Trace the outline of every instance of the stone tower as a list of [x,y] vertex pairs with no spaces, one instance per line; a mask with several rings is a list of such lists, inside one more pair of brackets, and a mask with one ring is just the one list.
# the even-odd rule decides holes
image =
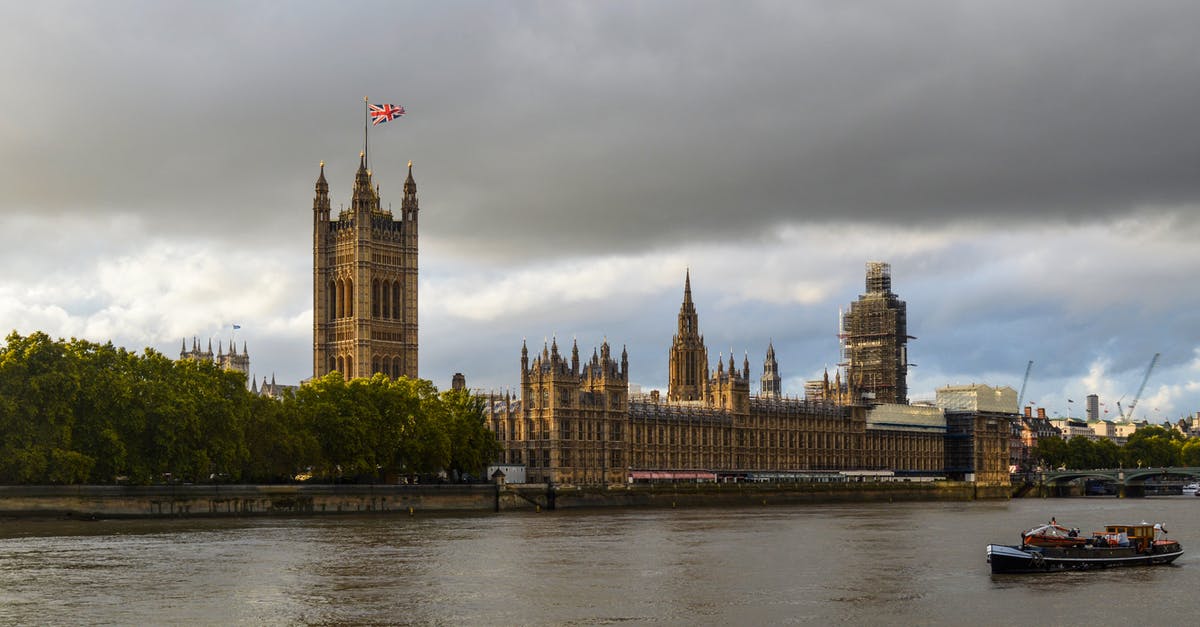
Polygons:
[[848,384],[858,395],[855,402],[907,404],[907,339],[915,339],[907,335],[906,318],[906,304],[891,291],[890,265],[882,262],[868,262],[866,268],[866,291],[851,305],[842,322],[841,337]]
[[391,377],[418,376],[417,282],[418,278],[418,199],[410,161],[398,218],[381,206],[378,186],[374,184],[364,156],[361,154],[350,207],[331,220],[331,203],[322,161],[314,198],[314,305],[314,377],[319,377],[336,370],[348,378],[367,377],[379,372]]
[[709,380],[707,354],[703,337],[698,328],[698,316],[692,300],[689,269],[685,274],[685,285],[683,301],[678,317],[677,333],[674,335],[669,355],[668,401],[692,401],[705,399],[705,383]]
[[231,339],[229,352],[225,354],[219,342],[216,362],[222,369],[237,371],[249,376],[249,357],[245,342],[243,342],[243,348],[241,353],[237,352],[235,343]]
[[778,372],[778,366],[773,347],[773,343],[769,342],[769,344],[764,363],[764,370],[761,380],[761,390],[760,395],[765,398],[777,399],[781,397],[781,378]]

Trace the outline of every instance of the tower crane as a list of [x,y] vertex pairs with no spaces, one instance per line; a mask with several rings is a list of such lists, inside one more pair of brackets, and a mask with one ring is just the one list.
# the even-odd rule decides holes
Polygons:
[[1018,413],[1020,413],[1027,383],[1029,379],[1032,366],[1034,362],[1030,360],[1027,365],[1018,398],[1017,407]]
[[[1133,420],[1134,412],[1147,384],[1149,378],[1160,356],[1160,353],[1155,353],[1146,371],[1135,396],[1129,406],[1128,414],[1122,413],[1122,418],[1126,420]],[[1120,410],[1121,407],[1118,401],[1118,409]]]

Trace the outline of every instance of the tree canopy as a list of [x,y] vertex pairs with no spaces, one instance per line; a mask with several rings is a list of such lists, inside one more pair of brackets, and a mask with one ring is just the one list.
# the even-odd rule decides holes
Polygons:
[[1068,440],[1058,437],[1040,438],[1033,454],[1044,465],[1052,468],[1081,469],[1128,467],[1157,467],[1200,466],[1200,438],[1189,438],[1177,430],[1156,426],[1148,426],[1135,431],[1122,446],[1108,439],[1093,440],[1083,436],[1074,436]]
[[332,481],[386,481],[401,475],[447,472],[479,474],[498,452],[497,440],[485,425],[482,402],[461,391],[438,392],[430,381],[382,376],[346,381],[337,372],[309,382],[277,399],[249,393],[244,374],[220,369],[215,364],[192,360],[173,360],[149,348],[141,356],[122,348],[80,340],[54,340],[40,331],[24,337],[13,332],[0,349],[0,484],[154,483],[168,481],[284,482],[301,475]]

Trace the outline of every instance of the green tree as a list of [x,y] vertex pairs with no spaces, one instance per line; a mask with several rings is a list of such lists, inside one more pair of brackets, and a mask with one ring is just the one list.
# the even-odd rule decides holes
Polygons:
[[243,433],[247,450],[242,475],[244,481],[275,483],[292,481],[296,476],[320,464],[320,447],[312,431],[298,416],[294,394],[288,391],[278,400],[263,396],[252,397]]
[[1068,451],[1067,444],[1061,437],[1055,436],[1039,438],[1034,451],[1034,455],[1042,464],[1045,468],[1059,468],[1065,466],[1068,461]]
[[497,459],[500,449],[494,433],[487,427],[483,400],[473,396],[464,391],[451,390],[442,393],[439,399],[444,406],[449,427],[450,454],[447,468],[461,475],[465,473],[480,477],[488,464]]
[[1182,445],[1180,455],[1180,464],[1183,466],[1195,467],[1200,466],[1200,438],[1191,437]]
[[1097,459],[1092,442],[1088,437],[1077,435],[1070,438],[1067,442],[1067,458],[1065,462],[1066,467],[1070,469],[1089,469],[1097,467]]
[[1149,426],[1138,430],[1130,436],[1122,451],[1123,461],[1127,467],[1166,467],[1178,465],[1184,437],[1179,432],[1159,426]]
[[1096,468],[1117,468],[1121,463],[1121,449],[1113,440],[1106,438],[1102,438],[1093,442],[1094,463]]
[[7,483],[73,483],[85,481],[95,460],[72,450],[71,439],[75,419],[74,404],[79,391],[80,373],[79,362],[63,342],[51,340],[46,334],[38,332],[24,338],[14,332],[7,337],[4,349],[0,356],[0,481]]

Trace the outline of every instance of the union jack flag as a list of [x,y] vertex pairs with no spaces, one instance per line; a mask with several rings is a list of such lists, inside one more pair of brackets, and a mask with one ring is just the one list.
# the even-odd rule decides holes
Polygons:
[[402,105],[384,104],[378,105],[369,105],[370,115],[373,120],[373,125],[378,125],[385,122],[393,120],[405,114],[405,110]]

